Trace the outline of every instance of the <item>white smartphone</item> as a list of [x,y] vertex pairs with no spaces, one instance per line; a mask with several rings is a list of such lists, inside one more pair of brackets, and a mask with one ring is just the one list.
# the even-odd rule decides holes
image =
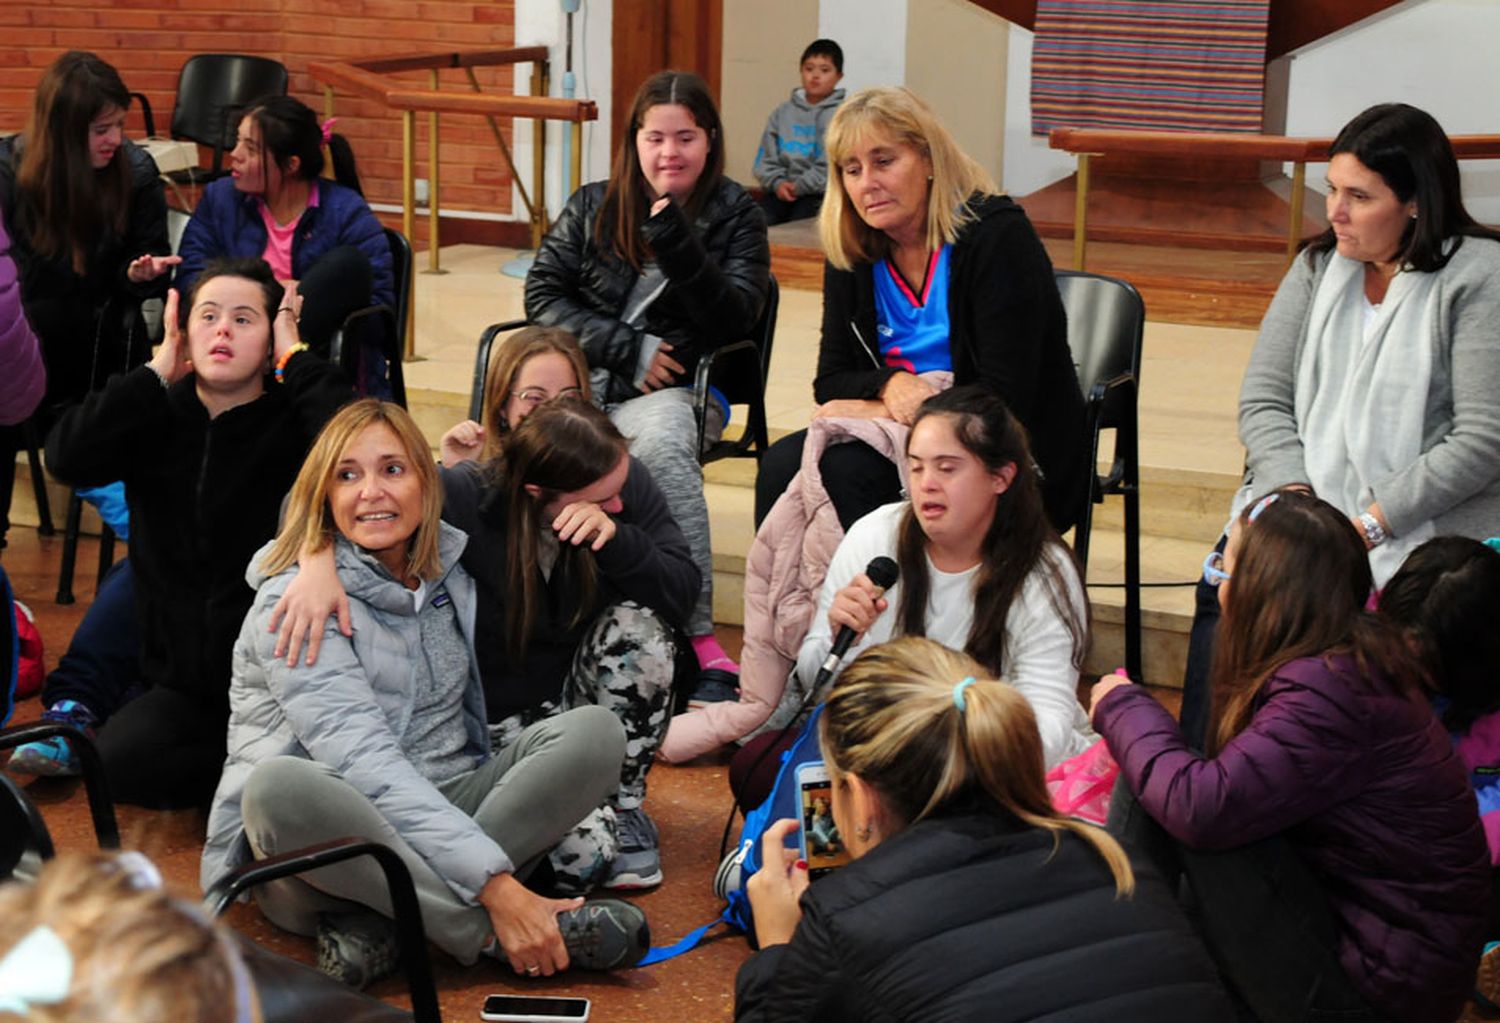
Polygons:
[[839,833],[832,814],[832,782],[826,765],[821,760],[800,765],[796,774],[799,793],[799,848],[802,858],[809,864],[809,877],[815,880],[832,870],[849,862],[851,857]]
[[532,995],[525,996],[509,995],[491,995],[486,998],[480,1014],[482,1020],[500,1023],[581,1023],[589,1019],[590,1001],[584,998]]

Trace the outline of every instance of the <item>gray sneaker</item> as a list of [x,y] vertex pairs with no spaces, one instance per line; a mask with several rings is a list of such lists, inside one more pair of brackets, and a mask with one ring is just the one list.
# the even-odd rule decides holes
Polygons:
[[658,829],[643,809],[616,810],[616,828],[618,839],[618,850],[603,887],[616,890],[630,890],[650,888],[660,884],[663,878],[660,862]]
[[396,972],[399,953],[399,943],[394,923],[372,909],[339,914],[319,914],[316,934],[319,971],[357,990]]
[[558,923],[573,968],[592,970],[607,970],[634,966],[650,949],[650,929],[644,912],[630,903],[614,899],[601,899],[588,902],[578,909],[558,913]]

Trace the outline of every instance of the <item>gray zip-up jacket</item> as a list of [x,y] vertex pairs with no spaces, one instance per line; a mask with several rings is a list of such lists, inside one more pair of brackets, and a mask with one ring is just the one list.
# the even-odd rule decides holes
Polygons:
[[[514,869],[508,855],[467,815],[451,803],[417,769],[399,745],[417,701],[415,664],[422,658],[420,623],[411,592],[376,567],[375,562],[342,538],[335,543],[335,567],[349,597],[354,637],[343,637],[330,617],[316,665],[291,666],[273,653],[276,636],[267,629],[271,610],[297,572],[293,568],[267,579],[258,568],[270,545],[255,553],[245,576],[258,593],[234,649],[227,762],[211,808],[200,877],[204,888],[250,858],[241,816],[241,795],[254,766],[274,756],[299,756],[326,764],[363,795],[460,897],[472,905],[490,877]],[[462,713],[475,768],[489,757],[483,691],[473,657],[475,602],[473,582],[458,562],[468,537],[458,528],[442,522],[439,548],[443,574],[428,584],[430,595],[442,587],[451,596],[470,654],[470,678],[464,694]]]
[[[1439,304],[1429,335],[1411,341],[1432,346],[1432,369],[1428,393],[1409,396],[1424,407],[1422,453],[1412,462],[1371,487],[1392,532],[1399,536],[1430,519],[1438,533],[1484,538],[1500,530],[1500,242],[1468,236],[1438,274]],[[1239,434],[1247,452],[1247,479],[1255,497],[1288,484],[1309,482],[1294,409],[1298,367],[1307,344],[1312,301],[1330,258],[1323,253],[1311,259],[1300,254],[1284,278],[1266,314],[1243,381],[1239,406]]]
[[845,96],[845,89],[836,89],[816,106],[807,102],[804,88],[793,89],[790,99],[776,108],[769,117],[754,163],[754,175],[769,193],[783,180],[792,181],[799,196],[822,195],[827,187],[827,160],[824,143],[828,123]]

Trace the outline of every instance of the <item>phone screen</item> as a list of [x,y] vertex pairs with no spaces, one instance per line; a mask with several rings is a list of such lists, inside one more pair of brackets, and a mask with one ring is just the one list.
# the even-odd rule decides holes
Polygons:
[[816,879],[849,862],[851,857],[840,836],[832,814],[832,783],[825,778],[800,781],[803,844],[811,879]]
[[486,998],[481,1015],[486,1019],[510,1019],[515,1018],[532,1019],[587,1020],[589,1003],[587,999],[537,996],[491,995]]

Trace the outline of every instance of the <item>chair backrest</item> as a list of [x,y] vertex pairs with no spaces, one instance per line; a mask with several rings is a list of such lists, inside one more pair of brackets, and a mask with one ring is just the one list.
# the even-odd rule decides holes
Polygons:
[[392,270],[396,305],[394,310],[399,326],[399,331],[403,341],[409,313],[413,283],[413,254],[409,240],[398,230],[386,227],[383,231],[390,249],[392,258]]
[[1105,427],[1116,425],[1124,411],[1125,391],[1117,391],[1105,399],[1103,385],[1124,376],[1139,381],[1145,312],[1144,304],[1137,290],[1126,281],[1092,273],[1060,270],[1054,274],[1067,316],[1068,343],[1085,399],[1092,405],[1102,398],[1098,426]]
[[273,59],[241,54],[198,54],[188,59],[180,71],[170,130],[172,137],[189,139],[215,149],[214,170],[219,170],[223,152],[233,148],[241,111],[251,102],[266,95],[285,95],[289,83],[285,65]]
[[484,423],[484,393],[490,363],[497,338],[527,326],[531,322],[525,318],[489,325],[482,334],[477,348],[474,374],[471,386],[471,397],[469,418],[475,422]]
[[773,274],[769,278],[766,300],[760,317],[751,332],[748,339],[754,342],[758,349],[761,373],[759,381],[735,374],[722,378],[716,376],[714,384],[732,404],[751,404],[763,399],[764,389],[769,377],[769,370],[779,309],[779,285]]

